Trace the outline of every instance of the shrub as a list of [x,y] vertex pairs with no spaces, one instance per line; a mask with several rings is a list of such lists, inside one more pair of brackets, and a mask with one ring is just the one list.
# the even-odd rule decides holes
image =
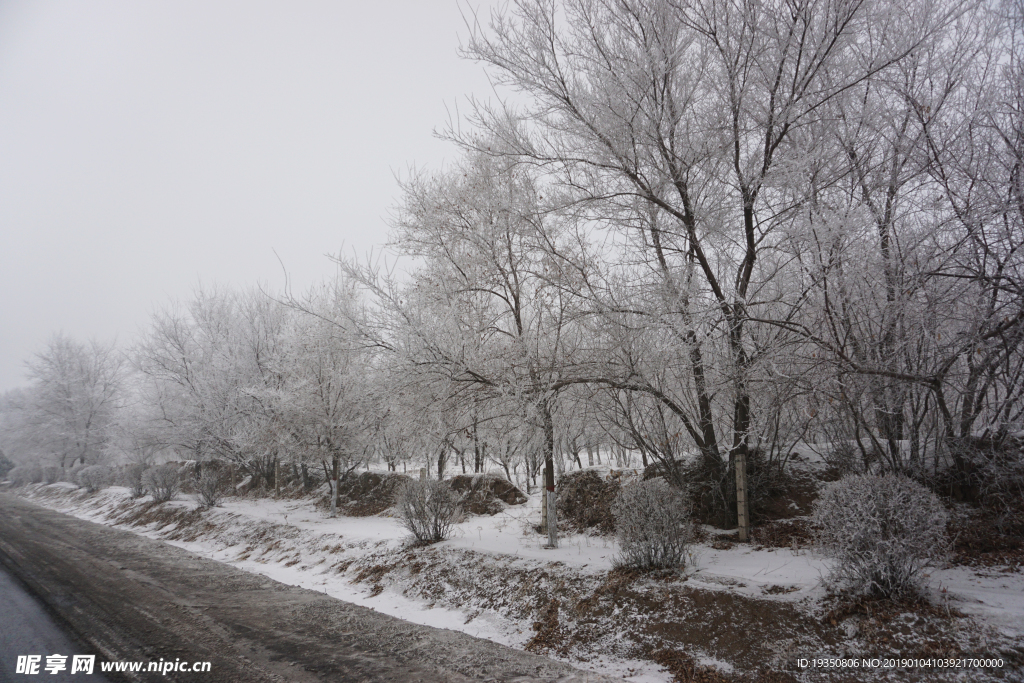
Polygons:
[[121,475],[121,483],[130,490],[130,494],[132,498],[140,498],[146,494],[146,488],[143,482],[143,476],[146,469],[144,465],[135,463],[124,466]]
[[1017,508],[1024,495],[1024,438],[1008,436],[970,437],[955,440],[949,445],[954,464],[936,477],[935,484],[955,499],[976,503],[1004,514]]
[[93,493],[111,484],[112,473],[109,467],[101,466],[85,466],[77,472],[76,483],[85,488],[89,493]]
[[854,442],[844,440],[836,442],[822,454],[822,459],[830,470],[840,477],[861,472],[864,470],[863,456]]
[[398,497],[398,505],[404,527],[421,543],[434,543],[448,538],[461,515],[460,497],[446,482],[437,480],[419,481],[409,481],[402,488]]
[[144,472],[142,483],[153,497],[155,502],[165,502],[171,500],[179,490],[180,480],[178,468],[170,463],[150,468]]
[[948,514],[937,497],[923,486],[899,474],[865,474],[848,476],[825,487],[816,504],[812,519],[816,527],[815,543],[822,552],[834,559],[829,580],[857,592],[898,599],[917,593],[922,570],[947,551],[948,544],[945,532]]
[[[662,479],[684,492],[692,517],[699,522],[726,528],[735,523],[735,506],[730,504],[730,493],[733,489],[735,478],[725,461],[710,457],[698,457],[693,459],[667,460],[663,459],[647,467],[643,475],[644,480]],[[748,499],[752,504],[754,495],[752,458],[748,454]]]
[[620,553],[616,559],[617,566],[638,569],[674,568],[685,564],[686,553],[693,536],[693,527],[690,521],[685,498],[679,490],[672,487],[661,478],[631,483],[623,486],[612,507]]
[[43,482],[49,485],[61,481],[64,473],[62,467],[50,465],[52,466],[46,466],[42,468],[42,478]]
[[41,483],[43,480],[43,469],[37,464],[17,466],[11,469],[8,473],[8,479],[16,486],[21,486],[36,483]]
[[203,468],[201,474],[194,479],[194,486],[199,504],[205,508],[217,507],[224,495],[224,477],[220,471],[212,467],[207,466]]

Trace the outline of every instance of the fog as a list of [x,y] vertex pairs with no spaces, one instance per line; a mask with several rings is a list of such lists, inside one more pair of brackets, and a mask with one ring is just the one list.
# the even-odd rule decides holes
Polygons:
[[481,67],[458,57],[459,43],[469,34],[455,0],[380,4],[321,2],[109,2],[71,3],[5,2],[0,5],[0,372],[0,391],[25,384],[23,363],[59,329],[74,337],[130,342],[155,309],[189,296],[198,284],[282,288],[286,272],[297,290],[332,272],[327,254],[355,250],[361,253],[385,241],[387,216],[397,194],[395,176],[415,166],[437,167],[456,154],[452,146],[433,137],[470,93],[488,97],[491,90]]

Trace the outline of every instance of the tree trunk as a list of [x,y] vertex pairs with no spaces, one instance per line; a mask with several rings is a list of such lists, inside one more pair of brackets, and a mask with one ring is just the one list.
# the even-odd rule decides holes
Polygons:
[[738,529],[738,539],[742,542],[748,541],[749,535],[749,513],[746,470],[747,466],[748,445],[746,439],[750,419],[749,410],[749,397],[744,394],[737,399],[735,407],[735,436],[734,447],[730,454],[735,476],[737,525]]
[[444,445],[439,452],[437,460],[437,472],[439,481],[443,481],[446,462],[448,454],[448,449],[447,445]]
[[[548,402],[544,401],[541,406],[544,435],[545,462],[544,469],[544,491],[555,494],[554,447],[554,429],[553,420]],[[550,537],[558,532],[556,528],[557,523],[553,515],[549,520],[548,505],[542,505],[543,514],[542,525],[542,531],[546,531]]]

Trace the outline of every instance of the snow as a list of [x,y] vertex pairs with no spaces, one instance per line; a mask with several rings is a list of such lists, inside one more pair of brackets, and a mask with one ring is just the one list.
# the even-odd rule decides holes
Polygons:
[[1024,574],[1017,572],[1010,573],[997,570],[977,570],[965,567],[952,567],[931,572],[931,587],[933,591],[951,596],[951,606],[966,614],[980,618],[999,629],[1002,634],[1010,638],[1024,638]]
[[[330,518],[309,500],[231,498],[204,516],[219,529],[212,537],[199,540],[168,540],[172,527],[154,525],[125,528],[240,568],[424,625],[455,630],[521,649],[532,635],[529,623],[488,610],[444,607],[415,596],[404,595],[401,582],[374,587],[374,581],[354,582],[351,573],[337,569],[339,560],[372,560],[405,547],[409,536],[396,519],[387,516]],[[561,536],[558,549],[545,549],[546,538],[530,529],[540,520],[539,495],[492,517],[470,517],[458,525],[452,538],[432,547],[467,552],[503,568],[502,562],[586,575],[601,575],[614,567],[616,546],[613,539],[582,534]],[[828,560],[807,549],[759,549],[739,543],[723,550],[700,544],[694,546],[686,573],[690,585],[706,590],[728,591],[761,599],[816,605],[825,594],[822,578],[828,574]],[[1024,637],[1024,574],[950,567],[930,571],[930,589],[938,601],[948,599],[951,605],[1014,638]],[[59,485],[37,487],[30,497],[57,510],[110,525],[130,496],[127,489],[113,487],[90,497],[82,497]],[[668,681],[672,678],[655,663],[598,656],[587,663],[571,662],[576,666],[649,683]],[[289,540],[278,549],[247,551],[264,532]],[[196,504],[187,496],[167,504],[170,508],[192,509]],[[728,671],[730,665],[705,658],[704,662]]]

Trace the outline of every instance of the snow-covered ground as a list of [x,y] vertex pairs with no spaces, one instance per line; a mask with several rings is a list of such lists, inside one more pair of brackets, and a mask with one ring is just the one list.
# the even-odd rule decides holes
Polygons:
[[[149,511],[149,517],[139,515],[141,504],[130,499],[127,489],[112,487],[90,497],[74,491],[70,483],[28,488],[24,494],[48,507],[93,521],[120,526],[237,567],[425,625],[452,629],[522,649],[534,634],[535,612],[508,605],[518,594],[503,594],[502,576],[508,576],[508,586],[531,572],[545,575],[547,581],[594,585],[606,579],[615,562],[616,546],[613,539],[584,535],[562,535],[557,549],[545,549],[546,538],[532,530],[540,515],[538,497],[495,516],[470,517],[456,527],[454,537],[415,556],[408,553],[409,536],[396,519],[384,516],[329,518],[308,499],[227,499],[221,507],[187,518],[182,514],[197,507],[188,495]],[[824,597],[828,561],[807,549],[757,549],[740,543],[722,550],[701,543],[695,546],[683,579],[688,588],[729,593],[788,604],[811,613]],[[1024,574],[953,567],[932,570],[928,581],[935,602],[949,604],[1013,640],[1024,638]],[[597,644],[584,658],[577,647],[568,659],[576,666],[639,681],[672,681],[669,673],[650,661],[611,655]],[[491,572],[493,600],[465,589],[466,574]],[[431,579],[440,589],[415,580],[421,564],[446,561],[451,566]],[[705,656],[697,660],[729,671],[732,664]]]

